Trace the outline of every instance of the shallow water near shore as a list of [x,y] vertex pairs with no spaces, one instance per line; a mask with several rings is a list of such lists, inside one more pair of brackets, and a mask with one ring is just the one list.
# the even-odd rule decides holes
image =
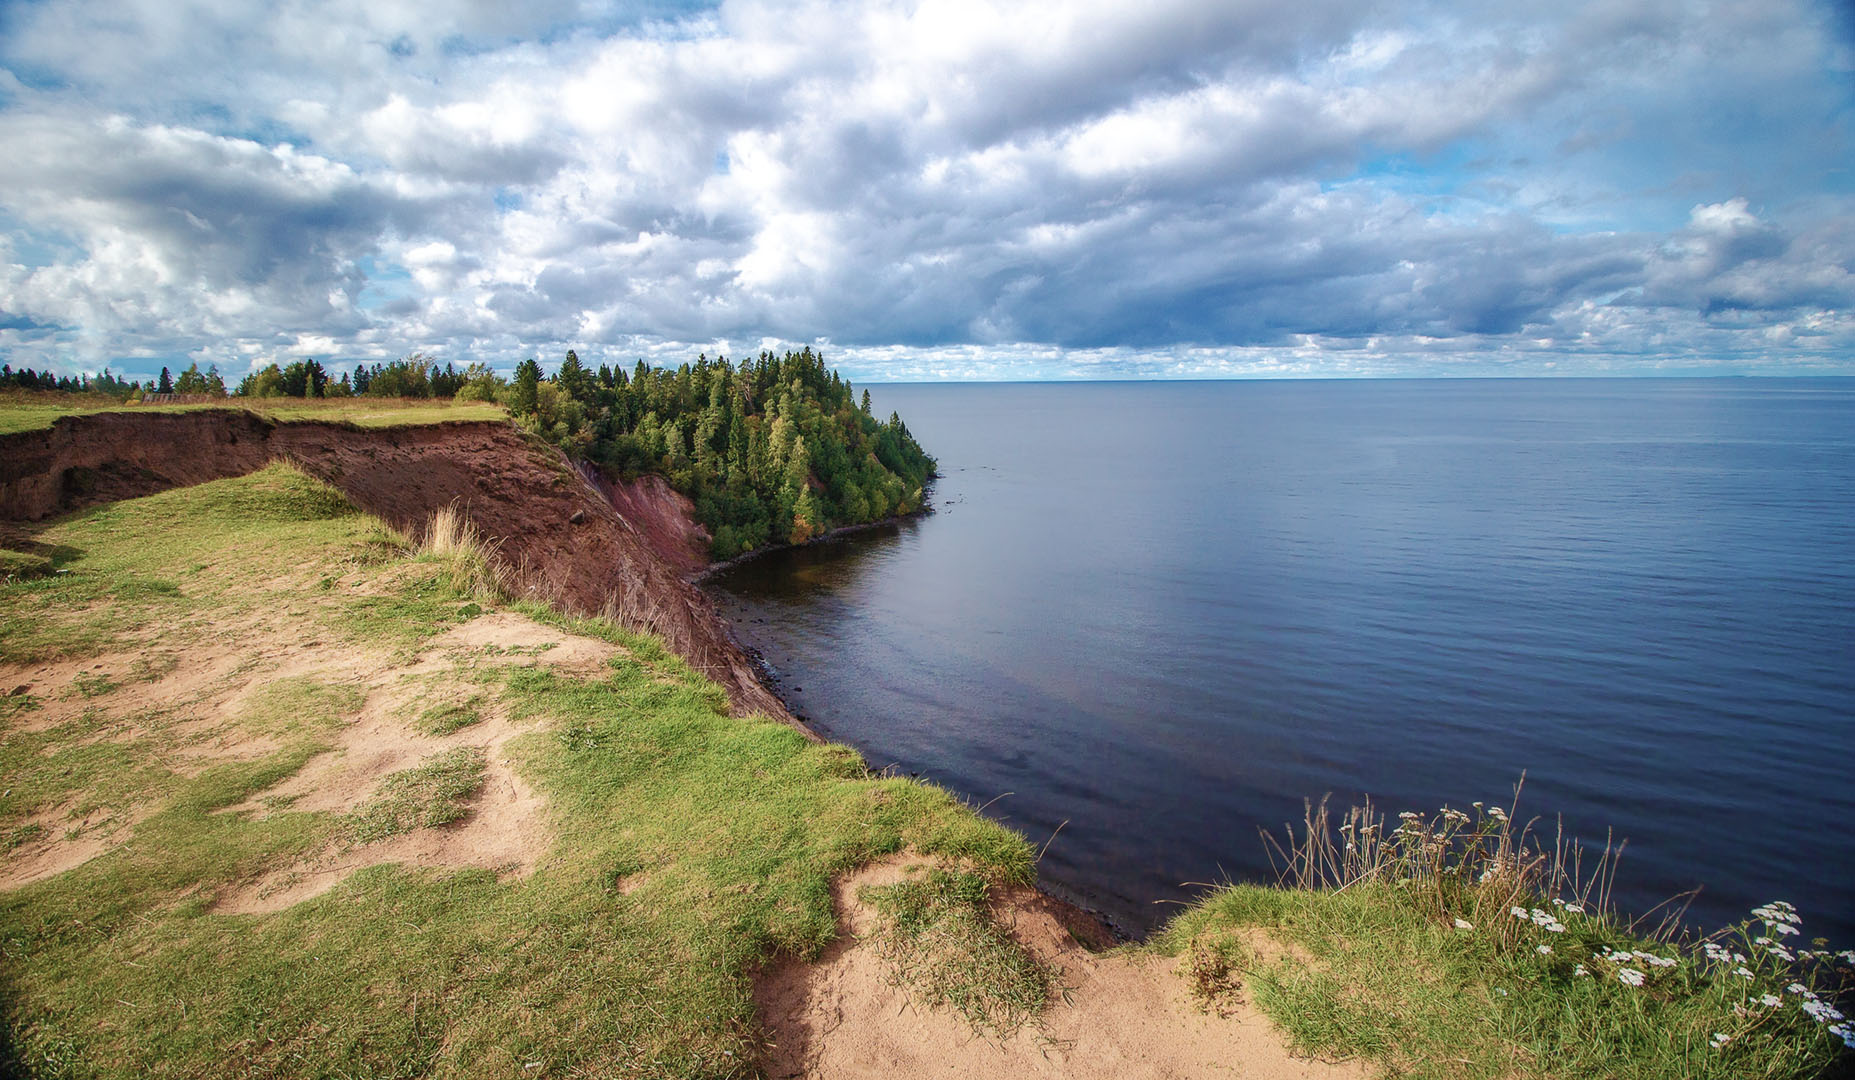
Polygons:
[[1700,884],[1691,917],[1709,927],[1774,898],[1799,905],[1805,934],[1855,946],[1855,532],[1855,380],[1629,380],[873,385],[878,413],[896,410],[941,465],[930,517],[747,561],[704,582],[741,639],[762,652],[786,701],[828,737],[857,746],[871,762],[941,782],[1048,848],[1039,870],[1052,889],[1142,934],[1199,891],[1187,882],[1272,879],[1259,830],[1301,818],[1302,798],[1331,792],[1340,807],[1367,794],[1388,811],[1505,801],[1524,770],[1522,813],[1602,845],[1607,829],[1628,840],[1617,897],[1635,913]]

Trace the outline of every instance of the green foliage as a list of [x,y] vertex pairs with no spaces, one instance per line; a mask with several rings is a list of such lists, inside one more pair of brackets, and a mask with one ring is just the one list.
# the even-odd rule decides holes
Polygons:
[[919,509],[934,464],[895,414],[885,423],[871,416],[867,390],[861,398],[809,348],[777,356],[767,351],[737,367],[724,358],[702,358],[672,370],[638,364],[631,374],[604,367],[590,372],[572,352],[553,379],[544,379],[537,361],[524,360],[501,399],[522,425],[579,459],[626,477],[654,471],[695,501],[697,515],[713,536],[712,555],[723,559],[770,544],[799,543],[840,526],[875,521]]
[[1618,1076],[1653,1078],[1810,1078],[1834,1059],[1843,1038],[1827,1003],[1847,992],[1855,955],[1785,945],[1800,919],[1787,904],[1766,904],[1745,921],[1699,941],[1680,939],[1673,923],[1647,935],[1606,907],[1607,856],[1586,878],[1536,846],[1507,810],[1473,803],[1473,810],[1401,815],[1395,827],[1366,806],[1350,812],[1335,835],[1323,805],[1310,807],[1304,832],[1283,846],[1290,887],[1235,886],[1219,889],[1175,920],[1153,944],[1164,953],[1188,953],[1187,975],[1195,978],[1207,952],[1241,955],[1242,962],[1210,970],[1247,990],[1302,1054],[1367,1057],[1390,1075],[1419,1077]]

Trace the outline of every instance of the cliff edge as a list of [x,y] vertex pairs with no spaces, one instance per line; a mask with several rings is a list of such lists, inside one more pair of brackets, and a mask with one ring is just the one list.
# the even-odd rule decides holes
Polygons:
[[164,413],[113,412],[60,418],[48,429],[0,435],[0,521],[27,522],[105,502],[252,472],[282,458],[343,491],[356,505],[418,539],[435,511],[453,505],[488,540],[518,595],[546,602],[569,614],[605,614],[627,628],[653,633],[698,670],[725,687],[737,714],[760,713],[805,729],[762,684],[705,596],[683,577],[699,554],[700,530],[689,517],[687,501],[652,476],[630,484],[594,483],[557,451],[504,422],[470,420],[380,429],[328,422],[274,422],[240,409]]

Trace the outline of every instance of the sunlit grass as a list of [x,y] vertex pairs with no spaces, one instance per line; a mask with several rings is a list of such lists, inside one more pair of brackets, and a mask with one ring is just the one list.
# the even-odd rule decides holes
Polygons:
[[244,409],[275,421],[320,420],[351,423],[364,427],[386,427],[458,421],[507,419],[507,411],[494,403],[425,399],[374,398],[369,397],[312,399],[274,398],[228,398],[217,404],[152,405],[124,404],[100,395],[13,392],[0,393],[0,434],[49,428],[58,417],[103,412],[189,412],[216,409]]
[[[813,744],[786,725],[727,716],[725,695],[656,642],[605,623],[498,600],[459,565],[474,558],[469,544],[415,546],[290,467],[83,511],[36,533],[67,573],[0,585],[0,659],[17,664],[99,657],[115,689],[62,701],[24,694],[0,734],[0,837],[13,845],[43,843],[51,830],[27,819],[77,799],[123,821],[118,847],[60,874],[0,894],[0,1018],[12,1056],[0,1069],[27,1076],[746,1076],[753,1071],[753,973],[780,955],[815,955],[835,935],[832,877],[904,847],[1021,879],[1031,872],[1028,845],[929,785],[869,775],[851,750]],[[543,857],[530,877],[388,865],[359,869],[330,891],[272,915],[222,914],[217,900],[319,855],[405,828],[429,828],[477,798],[482,752],[447,752],[376,790],[353,811],[299,810],[280,799],[264,813],[236,811],[327,753],[375,687],[418,688],[393,675],[443,629],[501,609],[622,646],[618,659],[590,678],[483,657],[452,686],[430,672],[432,706],[415,701],[390,713],[413,737],[474,730],[438,702],[503,717],[522,731],[495,751],[545,803]],[[335,651],[340,661],[311,675],[267,674],[278,661],[255,657],[159,710],[126,715],[137,652],[179,656],[142,669],[157,680],[187,676],[199,651],[237,641],[244,632]],[[186,748],[234,736],[260,740],[257,755],[181,767]],[[78,711],[68,723],[27,731],[51,707]]]
[[1304,829],[1280,848],[1286,870],[1284,887],[1241,885],[1220,889],[1175,921],[1155,942],[1163,951],[1194,954],[1232,940],[1252,948],[1236,980],[1304,1053],[1366,1057],[1390,1075],[1420,1077],[1605,1076],[1656,1077],[1813,1077],[1854,1037],[1831,1003],[1855,969],[1855,953],[1792,949],[1782,939],[1796,934],[1797,917],[1787,904],[1773,904],[1703,940],[1684,936],[1677,921],[1633,927],[1608,907],[1605,893],[1613,863],[1602,855],[1582,866],[1562,843],[1542,851],[1504,808],[1477,804],[1469,811],[1405,812],[1392,827],[1369,807],[1357,808],[1333,829],[1324,807],[1311,808]]

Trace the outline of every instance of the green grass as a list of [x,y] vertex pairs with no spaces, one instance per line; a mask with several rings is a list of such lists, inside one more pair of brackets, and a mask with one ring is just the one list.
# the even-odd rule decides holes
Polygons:
[[439,827],[460,820],[468,811],[468,799],[482,784],[486,753],[479,747],[459,747],[438,755],[420,766],[389,775],[375,796],[351,814],[346,835],[356,843],[368,843],[421,828]]
[[1190,982],[1216,984],[1205,997],[1246,992],[1306,1055],[1366,1058],[1385,1076],[1424,1078],[1595,1077],[1690,1078],[1814,1078],[1838,1053],[1840,1041],[1801,1009],[1802,997],[1784,988],[1801,980],[1829,998],[1846,983],[1847,956],[1784,960],[1784,947],[1754,940],[1781,934],[1750,921],[1722,931],[1711,944],[1636,933],[1602,906],[1601,892],[1562,871],[1508,827],[1507,815],[1410,816],[1389,833],[1355,812],[1338,845],[1325,831],[1324,808],[1310,819],[1310,837],[1290,846],[1291,867],[1325,869],[1311,887],[1232,886],[1218,890],[1170,924],[1152,947],[1184,957]]
[[872,936],[876,948],[890,967],[892,980],[929,1008],[947,1006],[960,1014],[977,1033],[1006,1038],[1036,1019],[1051,995],[1053,974],[994,921],[989,902],[991,883],[983,874],[937,867],[893,885],[864,887],[860,898],[877,910],[881,924]]
[[[0,835],[38,844],[27,818],[72,803],[122,823],[119,846],[73,869],[0,894],[0,1011],[15,1073],[36,1076],[750,1076],[757,1035],[751,978],[780,955],[815,956],[836,933],[829,884],[836,875],[903,848],[959,860],[998,878],[1029,879],[1029,846],[930,785],[869,775],[851,750],[813,744],[783,724],[727,716],[723,693],[654,641],[605,624],[493,599],[463,553],[419,553],[331,490],[281,465],[257,473],[85,511],[35,531],[32,542],[57,548],[65,574],[0,585],[0,662],[95,664],[122,688],[102,697],[55,700],[35,691],[0,731]],[[353,841],[354,823],[429,824],[466,805],[481,758],[461,753],[391,783],[357,814],[275,807],[234,813],[335,745],[342,729],[443,628],[500,608],[620,645],[623,652],[601,676],[581,678],[484,656],[432,698],[504,717],[524,731],[496,751],[545,802],[547,851],[530,877],[388,865],[359,869],[331,891],[272,915],[222,914],[217,901]],[[275,665],[312,647],[340,658],[329,669],[289,676]],[[256,757],[188,757],[234,735],[254,742]],[[424,706],[399,718],[410,734],[451,723]],[[183,679],[215,648],[222,676],[196,688]],[[131,707],[134,688],[192,687],[151,705]],[[223,655],[227,642],[272,641],[266,656]],[[54,708],[67,719],[31,732],[21,725]]]
[[323,420],[352,423],[365,427],[388,427],[470,420],[506,420],[507,411],[491,403],[436,400],[369,398],[365,397],[344,399],[228,398],[221,404],[156,405],[123,404],[110,399],[90,395],[34,394],[0,394],[0,434],[49,428],[59,417],[104,412],[185,412],[221,408],[245,409],[276,421]]

